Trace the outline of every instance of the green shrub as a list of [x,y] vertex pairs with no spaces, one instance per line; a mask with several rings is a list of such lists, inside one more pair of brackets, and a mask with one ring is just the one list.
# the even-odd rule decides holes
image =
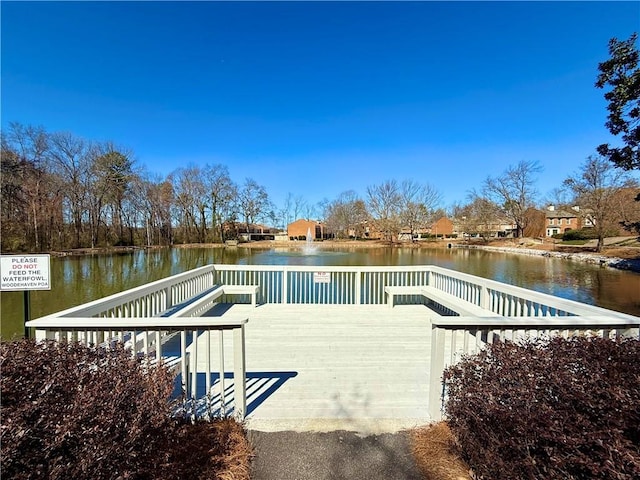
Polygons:
[[584,240],[597,239],[597,234],[593,228],[582,228],[584,229],[568,230],[562,234],[562,240],[567,241],[580,240]]
[[493,344],[477,355],[465,358],[461,363],[447,369],[444,376],[448,394],[446,410],[452,430],[460,443],[465,459],[480,478],[493,480],[520,479],[606,479],[640,479],[640,368],[640,341],[636,339],[623,341],[581,337],[567,340],[560,338],[518,345],[509,342]]

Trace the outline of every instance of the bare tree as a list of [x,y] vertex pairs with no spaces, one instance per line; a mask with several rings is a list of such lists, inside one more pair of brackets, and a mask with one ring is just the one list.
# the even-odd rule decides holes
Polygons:
[[637,186],[623,170],[616,167],[605,158],[598,156],[591,156],[587,160],[580,171],[564,180],[564,185],[572,191],[578,204],[583,208],[593,224],[598,240],[596,250],[601,253],[607,230],[619,224],[621,212],[616,209],[616,199],[624,189],[631,188]]
[[279,211],[280,221],[280,227],[284,228],[286,229],[289,224],[295,219],[292,218],[293,200],[293,194],[290,192],[288,192],[285,198],[283,206]]
[[24,212],[11,221],[19,220],[22,225],[27,220],[30,228],[24,229],[25,240],[28,246],[38,251],[42,248],[43,227],[47,223],[48,211],[51,204],[51,196],[56,197],[57,193],[50,189],[52,179],[48,172],[48,165],[49,137],[42,127],[24,126],[18,123],[10,123],[7,133],[2,134],[2,175],[3,191],[7,194],[13,189],[10,195],[4,195],[3,209],[9,207],[9,211],[18,207],[22,204]]
[[365,202],[357,195],[355,191],[351,190],[340,194],[338,198],[326,206],[325,211],[325,220],[329,228],[340,238],[348,238],[352,231],[355,238],[359,238],[363,236],[364,230],[364,224],[368,217]]
[[521,237],[526,226],[528,217],[525,213],[527,209],[534,206],[537,193],[535,186],[536,174],[540,172],[542,168],[537,161],[521,161],[517,165],[508,167],[500,176],[495,178],[489,177],[484,181],[483,193],[486,198],[501,206],[510,220],[516,225],[516,237]]
[[247,178],[242,188],[240,189],[238,199],[239,211],[243,216],[246,226],[247,232],[249,232],[251,224],[256,222],[257,219],[268,210],[270,204],[267,192],[264,187],[260,185],[253,179]]
[[560,187],[556,187],[549,191],[543,200],[543,204],[547,205],[552,205],[558,208],[565,206],[569,206],[572,200],[567,189]]
[[368,209],[373,218],[373,222],[378,231],[382,234],[384,239],[388,241],[393,241],[394,235],[396,238],[400,231],[400,215],[402,202],[402,198],[399,186],[395,180],[388,180],[379,185],[367,186],[368,204]]
[[615,209],[620,213],[620,223],[626,230],[640,234],[640,186],[637,181],[631,180],[633,186],[630,188],[623,188],[620,194],[615,196]]
[[174,244],[173,235],[172,210],[175,203],[173,186],[169,178],[163,180],[157,177],[143,179],[143,183],[148,213],[148,240],[149,244],[153,244],[152,235],[152,229],[155,230],[158,245],[170,245]]
[[63,183],[67,210],[74,232],[74,239],[73,246],[77,248],[82,245],[83,219],[86,212],[88,191],[87,187],[89,183],[88,178],[90,170],[90,145],[82,139],[70,133],[63,132],[50,135],[50,143],[51,147],[50,154],[54,170]]
[[478,235],[486,241],[490,238],[492,231],[492,226],[495,225],[504,214],[496,204],[487,198],[479,194],[475,191],[471,191],[468,197],[469,201],[467,204],[457,208],[455,214],[457,219],[463,230],[463,234],[467,236],[474,235]]
[[[98,176],[98,182],[103,185],[101,189],[104,194],[104,199],[110,210],[111,224],[115,231],[115,235],[118,242],[122,242],[124,237],[123,212],[123,205],[130,190],[130,185],[134,177],[134,165],[132,153],[123,148],[117,146],[112,142],[106,142],[97,146],[98,154],[93,165]],[[129,221],[130,240],[131,242],[131,231],[133,227]]]
[[306,201],[302,195],[298,195],[293,198],[293,202],[292,206],[293,210],[293,220],[297,220],[302,216],[304,211],[306,207]]
[[406,180],[402,182],[400,190],[401,201],[400,212],[400,219],[402,226],[409,229],[412,243],[416,233],[420,227],[424,227],[432,218],[435,207],[441,202],[442,196],[440,192],[434,187],[428,184],[423,185],[412,180]]
[[98,244],[100,235],[101,227],[104,222],[104,217],[106,214],[105,203],[105,198],[108,194],[108,182],[103,180],[104,173],[102,169],[102,163],[98,159],[103,155],[98,147],[94,146],[89,154],[90,160],[89,170],[87,176],[87,187],[89,191],[87,198],[88,226],[90,234],[90,244],[92,249]]
[[[170,177],[174,188],[174,197],[180,219],[180,223],[183,231],[185,241],[190,242],[194,241],[203,243],[205,240],[207,219],[206,215],[208,204],[209,194],[203,182],[203,172],[199,167],[192,165],[185,168],[181,168],[172,173]],[[195,230],[195,236],[191,235]]]
[[306,200],[302,209],[303,216],[308,219],[313,219],[317,217],[318,209],[317,211],[316,205],[307,201]]
[[238,195],[238,186],[231,180],[227,167],[223,165],[206,165],[203,171],[205,187],[208,191],[208,196],[210,200],[211,218],[211,226],[218,240],[224,243],[224,224],[235,217],[235,208]]

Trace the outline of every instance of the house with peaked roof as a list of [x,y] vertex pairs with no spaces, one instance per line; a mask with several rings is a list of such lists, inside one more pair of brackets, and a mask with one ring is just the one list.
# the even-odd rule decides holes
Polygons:
[[546,236],[550,237],[556,234],[561,234],[570,230],[579,229],[587,227],[593,227],[593,223],[588,215],[581,211],[579,206],[575,206],[563,209],[556,209],[554,205],[549,205],[545,212],[545,222]]

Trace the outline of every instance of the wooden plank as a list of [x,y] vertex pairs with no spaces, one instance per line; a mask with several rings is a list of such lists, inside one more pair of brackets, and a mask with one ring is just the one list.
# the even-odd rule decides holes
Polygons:
[[[263,305],[253,308],[246,304],[224,305],[226,312],[220,317],[246,315],[250,318],[245,329],[247,385],[247,425],[251,428],[267,430],[288,428],[305,429],[345,428],[351,430],[383,428],[392,431],[428,422],[429,372],[430,318],[434,312],[422,305],[400,305],[390,311],[385,305],[370,306],[346,305]],[[225,345],[226,362],[233,363],[232,350]]]

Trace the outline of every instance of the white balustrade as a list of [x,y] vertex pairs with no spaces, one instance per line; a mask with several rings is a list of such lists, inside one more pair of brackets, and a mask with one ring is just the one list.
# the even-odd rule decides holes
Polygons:
[[[242,415],[246,411],[244,329],[247,318],[203,317],[216,303],[240,299],[246,304],[251,297],[229,287],[234,296],[224,294],[224,286],[257,286],[259,302],[274,304],[319,304],[386,305],[385,287],[430,287],[425,289],[395,289],[398,303],[422,304],[443,302],[436,311],[425,309],[425,322],[431,321],[433,335],[430,356],[430,408],[433,418],[439,418],[441,401],[441,378],[444,367],[456,362],[462,354],[475,352],[487,343],[553,334],[569,335],[640,336],[640,318],[435,266],[312,266],[234,265],[219,264],[206,266],[31,321],[26,326],[36,328],[37,338],[52,338],[83,341],[94,345],[117,339],[128,343],[134,354],[155,352],[155,358],[161,358],[166,345],[179,344],[178,355],[174,360],[182,376],[184,390],[189,398],[198,395],[198,372],[204,370],[206,392],[211,393],[211,370],[216,362],[211,356],[212,335],[218,335],[220,405],[226,407],[224,371],[224,330],[233,330],[234,359],[235,413]],[[456,300],[460,302],[459,312],[454,309]]]
[[[214,271],[212,266],[206,266],[154,282],[27,322],[26,327],[35,329],[37,339],[50,339],[82,342],[86,345],[96,346],[117,341],[124,342],[134,355],[139,355],[161,361],[180,373],[183,393],[192,406],[191,410],[208,410],[198,405],[199,375],[204,373],[206,386],[205,401],[210,403],[213,393],[211,389],[212,364],[210,342],[211,335],[218,335],[220,358],[224,358],[223,331],[233,330],[234,372],[234,416],[242,418],[246,411],[246,379],[244,331],[247,318],[225,318],[201,316],[215,304],[205,294],[214,287]],[[220,405],[219,413],[225,414],[224,364],[220,362],[219,374],[220,391],[216,396]],[[207,346],[199,345],[204,341]]]
[[600,310],[600,315],[594,314],[590,316],[566,316],[551,318],[544,316],[520,318],[492,317],[475,318],[471,317],[442,317],[432,318],[432,337],[430,367],[430,389],[429,408],[432,419],[437,420],[441,418],[441,409],[443,401],[442,376],[445,368],[458,362],[462,356],[476,353],[487,344],[499,341],[520,341],[558,336],[565,338],[576,336],[597,336],[607,338],[640,338],[640,318],[593,307]]

